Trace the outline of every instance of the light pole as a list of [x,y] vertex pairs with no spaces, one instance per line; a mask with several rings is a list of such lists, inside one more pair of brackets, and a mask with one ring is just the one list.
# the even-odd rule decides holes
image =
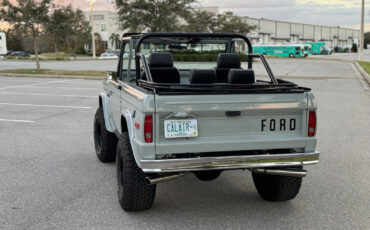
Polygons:
[[95,34],[94,36],[95,32],[94,29],[93,12],[93,3],[97,1],[95,0],[86,0],[90,2],[90,16],[91,28],[92,44],[92,50],[93,58],[96,59],[96,55],[95,40]]
[[364,39],[364,0],[361,0],[361,23],[360,34],[359,51],[359,60],[361,61],[363,57],[363,53]]

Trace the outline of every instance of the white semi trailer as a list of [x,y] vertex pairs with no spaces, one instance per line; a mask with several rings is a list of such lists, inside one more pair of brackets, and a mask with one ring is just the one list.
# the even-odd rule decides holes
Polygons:
[[7,49],[6,36],[4,32],[0,32],[0,59],[4,58],[4,57],[7,53]]

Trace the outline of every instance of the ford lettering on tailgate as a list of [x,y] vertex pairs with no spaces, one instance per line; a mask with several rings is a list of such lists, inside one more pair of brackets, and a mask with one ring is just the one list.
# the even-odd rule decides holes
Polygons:
[[297,125],[296,119],[292,118],[288,119],[283,118],[280,118],[276,119],[262,119],[261,122],[261,130],[262,132],[267,131],[295,131],[296,129],[296,123]]

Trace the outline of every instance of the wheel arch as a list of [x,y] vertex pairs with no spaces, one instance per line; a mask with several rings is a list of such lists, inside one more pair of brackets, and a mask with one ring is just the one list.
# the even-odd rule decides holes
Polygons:
[[105,93],[101,92],[99,96],[99,102],[98,100],[99,106],[100,107],[102,107],[104,115],[104,118],[105,124],[107,131],[112,132],[114,132],[114,125],[111,125],[114,123],[112,123],[108,112],[109,110],[109,101],[107,99],[107,95]]
[[135,137],[134,126],[132,117],[131,113],[127,111],[123,111],[122,115],[121,116],[121,132],[127,132],[129,136],[131,147],[137,165],[141,165],[140,160],[140,155],[138,150],[137,149],[134,141]]

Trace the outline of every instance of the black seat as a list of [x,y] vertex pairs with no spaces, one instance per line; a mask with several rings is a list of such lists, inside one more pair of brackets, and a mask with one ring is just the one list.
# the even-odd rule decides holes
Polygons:
[[[153,81],[153,82],[158,83],[180,83],[180,76],[179,72],[177,68],[173,67],[173,62],[172,53],[162,52],[160,53],[152,53],[149,58],[149,67]],[[147,80],[145,72],[143,72],[142,77],[143,80]]]
[[228,74],[230,69],[241,69],[241,62],[240,55],[235,53],[220,53],[218,56],[217,62],[217,66],[215,69],[218,83],[224,83],[228,82]]
[[189,79],[189,83],[192,84],[212,84],[217,82],[217,79],[215,70],[211,69],[210,70],[198,69],[192,69],[190,72]]
[[255,78],[254,71],[251,69],[232,69],[229,71],[228,78],[228,82],[231,84],[252,84],[255,82]]

